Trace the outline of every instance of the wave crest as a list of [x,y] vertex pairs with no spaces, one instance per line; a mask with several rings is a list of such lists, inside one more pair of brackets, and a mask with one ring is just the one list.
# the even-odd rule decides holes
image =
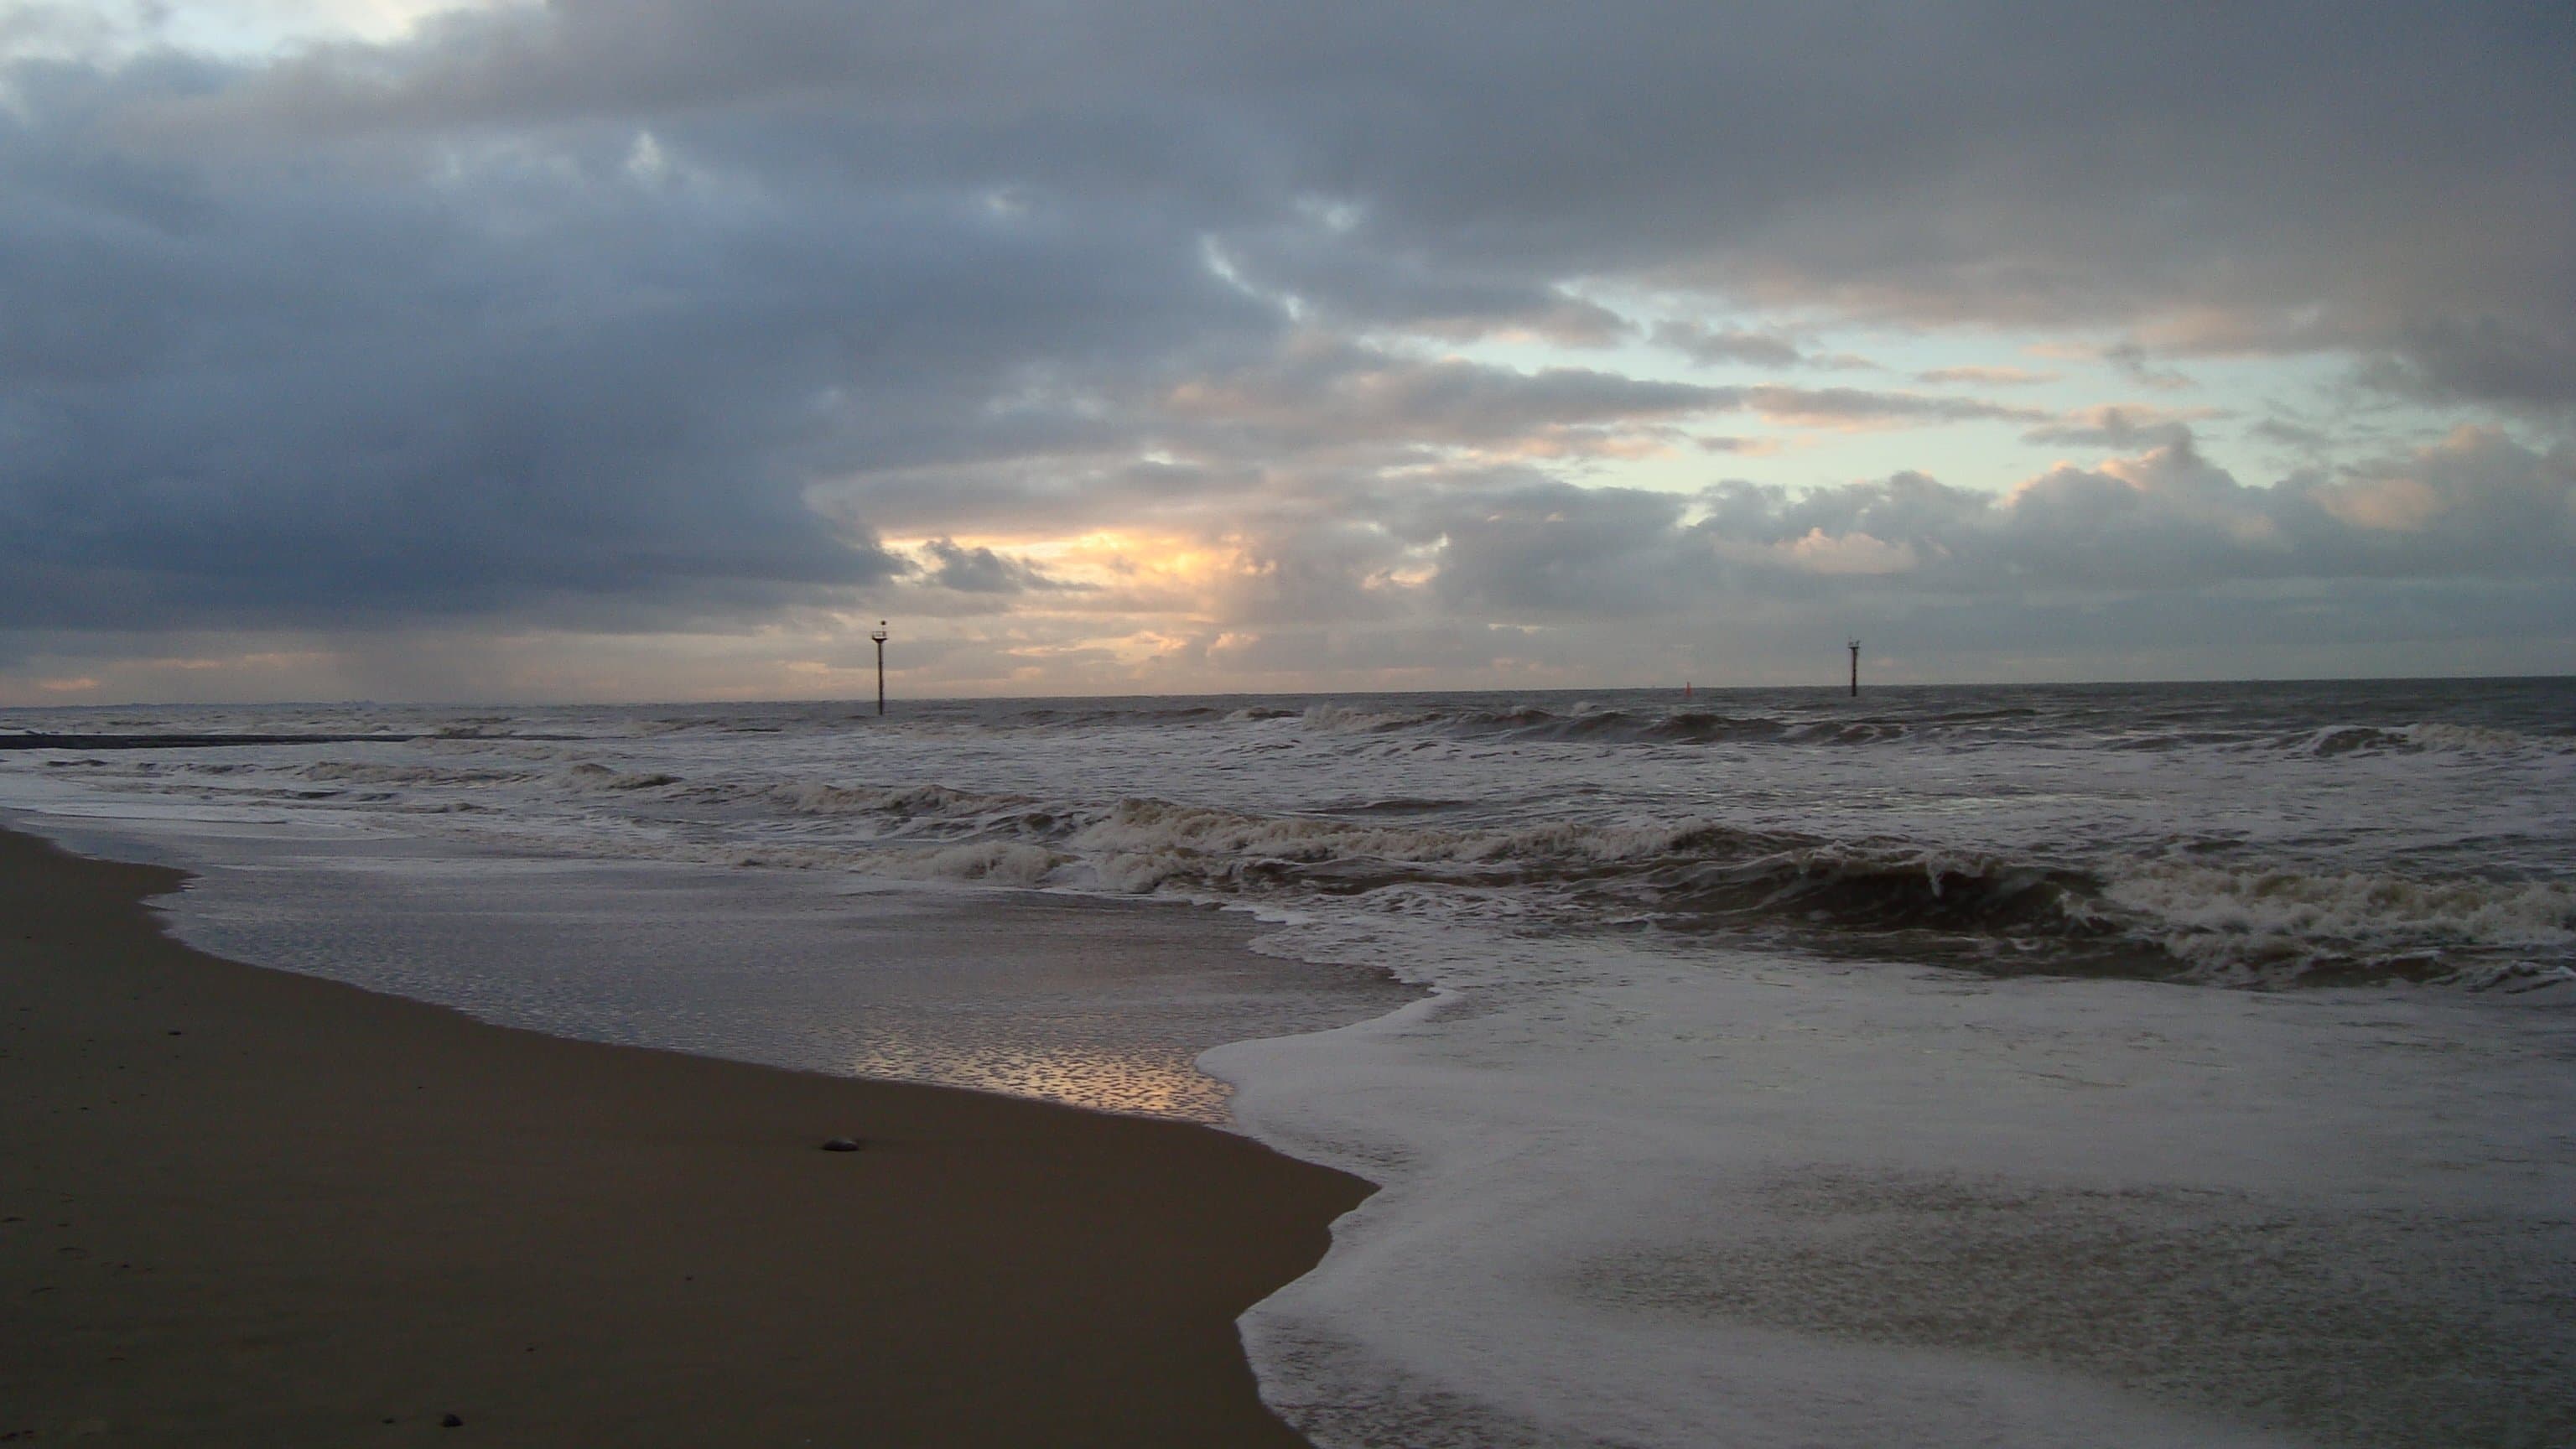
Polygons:
[[2561,751],[2576,747],[2575,743],[2498,728],[2441,721],[2427,721],[2398,726],[2347,724],[2330,725],[2295,735],[2281,743],[2288,753],[2320,758],[2398,753],[2503,753],[2535,750]]

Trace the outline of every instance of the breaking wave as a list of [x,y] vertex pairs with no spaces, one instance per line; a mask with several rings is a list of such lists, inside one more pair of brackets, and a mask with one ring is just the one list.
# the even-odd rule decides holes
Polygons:
[[2388,977],[2486,984],[2478,975],[2511,965],[2511,980],[2576,978],[2576,891],[2544,882],[2426,881],[2379,873],[2311,874],[2279,870],[2229,870],[2182,863],[2157,863],[2113,881],[2105,893],[2108,902],[2134,912],[2157,945],[2204,979],[2258,982],[2286,975],[2317,982]]
[[2554,751],[2576,750],[2576,740],[2531,735],[2507,729],[2447,722],[2422,722],[2400,726],[2333,725],[2295,735],[2280,743],[2290,753],[2319,757],[2429,752],[2496,753],[2538,749]]
[[561,777],[565,784],[577,791],[623,793],[658,789],[682,783],[678,776],[662,772],[622,772],[594,762],[582,762],[574,765]]
[[767,799],[797,817],[838,820],[853,833],[832,843],[805,840],[728,853],[735,863],[856,869],[902,877],[1188,897],[1502,914],[1548,928],[1739,932],[1836,953],[1896,954],[1993,972],[2134,975],[2255,987],[2404,980],[2509,990],[2576,984],[2576,895],[2563,885],[2229,867],[2158,857],[2084,867],[1884,839],[1848,841],[1742,828],[1710,820],[1551,821],[1523,826],[1465,826],[1429,821],[1454,801],[1363,801],[1333,815],[1271,814],[1134,796],[1107,802],[1067,802],[925,784],[886,788],[804,783],[772,787]]

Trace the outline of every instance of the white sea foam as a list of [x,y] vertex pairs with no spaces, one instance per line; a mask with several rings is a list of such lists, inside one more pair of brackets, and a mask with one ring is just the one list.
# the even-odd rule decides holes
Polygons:
[[1218,1048],[1202,1064],[1237,1085],[1236,1115],[1265,1139],[1385,1184],[1340,1226],[1325,1266],[1254,1310],[1244,1330],[1270,1400],[1322,1445],[2195,1445],[2326,1438],[2358,1443],[2472,1442],[2497,1413],[2446,1388],[2492,1353],[2532,1357],[2535,1376],[2576,1369],[2576,1338],[2562,1325],[2519,1340],[2494,1318],[2497,1275],[2568,1273],[2576,1167],[2560,1135],[2576,1082],[2544,1065],[2572,1044],[2556,1017],[2492,1018],[2451,1005],[2317,997],[2287,1013],[2271,998],[2120,982],[2001,981],[1864,966],[1827,970],[1744,953],[1690,955],[1374,921],[1289,927],[1268,948],[1319,958],[1385,961],[1448,983],[1443,998],[1385,1020],[1318,1036]]
[[2422,748],[2482,751],[2565,748],[2566,741],[2555,745],[2519,732],[2467,724],[2434,721],[2409,725],[2405,731],[2409,739]]
[[922,874],[930,878],[981,881],[1031,887],[1041,882],[1058,865],[1058,857],[1045,850],[1033,846],[997,841],[983,841],[940,849],[923,864]]
[[2524,987],[2555,979],[2576,985],[2576,889],[2550,882],[2419,881],[2375,872],[2317,875],[2283,871],[2241,871],[2166,862],[2115,879],[2104,894],[2111,902],[2134,909],[2165,951],[2210,975],[2255,981],[2282,967],[2302,968],[2321,960],[2391,961],[2415,956],[2426,973],[2441,974],[2444,953],[2474,946],[2482,958],[2461,969],[2494,968],[2498,953],[2522,952],[2550,958],[2510,977]]

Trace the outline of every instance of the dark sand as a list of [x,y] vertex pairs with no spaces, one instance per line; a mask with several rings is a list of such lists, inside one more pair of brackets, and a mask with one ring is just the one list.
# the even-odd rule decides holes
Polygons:
[[[204,956],[165,937],[141,901],[178,885],[175,871],[82,860],[0,831],[0,1439],[35,1431],[38,1443],[680,1445],[1295,1445],[1302,1442],[1260,1404],[1232,1322],[1248,1305],[1310,1267],[1368,1185],[1212,1130],[942,1089],[831,1078],[500,1029],[439,1008]],[[842,1133],[868,1139],[855,1155],[816,1150]]]

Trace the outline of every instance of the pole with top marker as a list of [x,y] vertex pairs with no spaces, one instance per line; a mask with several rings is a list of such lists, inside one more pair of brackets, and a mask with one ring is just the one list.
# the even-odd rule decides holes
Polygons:
[[869,634],[876,646],[877,680],[877,714],[882,717],[886,711],[885,669],[884,658],[885,645],[889,636],[885,621],[881,620],[878,627]]
[[1848,646],[1850,653],[1850,696],[1857,698],[1857,669],[1860,641],[1855,638],[1849,641]]

